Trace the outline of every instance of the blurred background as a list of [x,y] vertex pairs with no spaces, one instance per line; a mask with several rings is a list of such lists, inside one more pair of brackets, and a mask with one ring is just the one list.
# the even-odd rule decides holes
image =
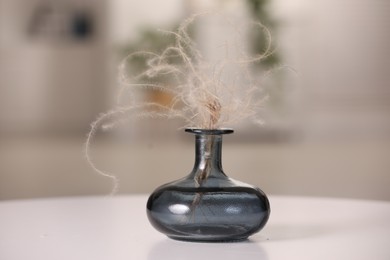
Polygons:
[[[169,37],[159,35],[156,29],[172,30],[189,15],[206,11],[217,11],[234,20],[261,20],[273,33],[275,53],[252,71],[261,74],[284,63],[295,69],[300,76],[275,75],[271,87],[272,99],[266,113],[267,125],[261,128],[246,124],[235,126],[236,134],[224,137],[223,169],[231,177],[259,186],[268,194],[336,197],[390,200],[390,15],[390,4],[384,0],[217,0],[213,1],[197,0],[136,1],[132,0],[0,0],[0,200],[45,197],[87,195],[106,195],[111,191],[112,181],[94,172],[85,159],[84,146],[91,122],[101,113],[113,107],[118,93],[117,68],[120,60],[129,52],[141,49],[160,49],[173,41]],[[161,120],[143,120],[126,124],[104,133],[98,132],[91,145],[91,155],[98,168],[116,175],[120,181],[119,194],[151,193],[155,187],[188,174],[192,169],[194,157],[193,137],[179,129],[181,122]],[[232,32],[222,23],[209,19],[198,24],[193,37],[205,54],[211,56],[215,53],[209,46]],[[248,34],[241,43],[254,51],[264,48],[264,40],[261,36]],[[170,99],[163,93],[141,93],[147,99],[162,103]]]

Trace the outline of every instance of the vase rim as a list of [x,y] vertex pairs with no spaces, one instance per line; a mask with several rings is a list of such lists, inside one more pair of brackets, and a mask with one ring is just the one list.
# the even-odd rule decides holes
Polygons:
[[230,128],[225,128],[211,129],[193,128],[185,128],[185,132],[193,133],[196,134],[211,135],[215,135],[230,134],[234,132],[234,130]]

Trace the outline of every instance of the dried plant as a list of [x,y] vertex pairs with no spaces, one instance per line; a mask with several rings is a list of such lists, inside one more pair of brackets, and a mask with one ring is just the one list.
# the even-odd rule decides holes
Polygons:
[[[195,20],[208,14],[197,14],[184,21],[179,27],[177,31],[161,31],[162,34],[174,35],[176,43],[168,47],[160,53],[141,51],[128,55],[119,66],[119,78],[121,86],[117,107],[99,116],[92,124],[86,143],[86,156],[93,169],[102,175],[113,179],[115,183],[114,193],[117,188],[117,179],[112,175],[99,170],[92,161],[89,154],[89,146],[92,138],[98,127],[109,128],[113,127],[129,118],[162,117],[170,119],[179,118],[184,121],[183,127],[192,127],[204,129],[216,129],[229,126],[243,120],[248,120],[257,124],[262,124],[261,112],[267,96],[261,85],[261,78],[251,72],[251,64],[259,62],[272,54],[271,45],[271,34],[263,24],[256,22],[247,23],[245,27],[261,31],[266,39],[267,45],[263,53],[253,56],[246,54],[243,44],[244,33],[240,27],[218,14],[213,14],[221,17],[236,33],[234,43],[222,43],[221,48],[225,49],[226,56],[217,61],[211,62],[204,58],[194,42],[189,35],[189,28]],[[137,99],[136,89],[152,89],[157,91],[169,93],[173,98],[169,106]],[[143,70],[133,75],[129,75],[131,61],[141,57],[146,61]],[[234,67],[234,72],[227,69]]]

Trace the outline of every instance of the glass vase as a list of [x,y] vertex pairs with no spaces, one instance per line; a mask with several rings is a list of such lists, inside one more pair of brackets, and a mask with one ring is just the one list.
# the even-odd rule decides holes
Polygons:
[[268,199],[264,192],[257,188],[230,178],[223,172],[221,160],[222,146],[222,135],[232,133],[233,129],[224,129],[210,130],[188,128],[184,131],[195,134],[195,166],[189,175],[183,178],[158,187],[150,196],[147,203],[147,215],[152,225],[159,231],[173,239],[191,241],[218,242],[243,240],[262,229],[268,220],[270,213],[270,207]]

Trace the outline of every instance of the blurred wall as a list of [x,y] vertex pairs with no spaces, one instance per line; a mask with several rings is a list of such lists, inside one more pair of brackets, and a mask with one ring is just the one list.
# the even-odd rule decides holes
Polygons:
[[0,19],[0,85],[0,133],[15,134],[15,133],[34,134],[46,132],[63,133],[85,131],[88,127],[90,122],[98,112],[104,111],[107,107],[108,72],[107,61],[107,6],[105,1],[45,1],[41,0],[23,1],[1,0]]
[[390,73],[389,52],[390,36],[389,30],[390,18],[388,14],[390,6],[386,1],[376,0],[308,1],[304,0],[294,1],[276,0],[274,6],[276,15],[281,23],[279,44],[284,51],[286,62],[293,67],[301,74],[302,100],[303,104],[300,111],[306,139],[317,140],[341,140],[353,138],[358,140],[362,138],[388,138],[390,131]]
[[[259,186],[268,194],[325,196],[390,200],[390,149],[389,32],[388,28],[390,4],[380,0],[300,1],[274,0],[269,6],[270,12],[278,22],[275,38],[284,63],[298,71],[300,78],[285,82],[294,89],[286,119],[291,123],[281,126],[277,124],[272,131],[283,129],[281,138],[270,139],[266,136],[259,138],[266,129],[238,128],[236,134],[225,138],[223,163],[226,173],[233,177]],[[86,162],[83,152],[83,146],[88,126],[98,113],[107,109],[116,93],[115,82],[115,68],[110,66],[117,63],[117,44],[137,39],[137,30],[145,25],[166,27],[193,12],[199,12],[212,9],[223,10],[230,16],[237,10],[241,16],[247,11],[243,1],[167,1],[158,9],[152,0],[142,2],[117,0],[113,1],[42,1],[0,0],[0,199],[30,198],[35,197],[108,194],[112,186],[111,181],[96,174]],[[192,169],[193,155],[192,137],[176,131],[180,124],[156,120],[142,122],[125,129],[119,129],[112,135],[99,135],[94,140],[91,150],[94,161],[99,168],[117,175],[120,180],[120,193],[150,193],[156,186],[187,174]],[[41,3],[55,3],[54,11],[39,11],[43,17],[38,24],[48,20],[58,25],[31,28],[31,18]],[[77,10],[86,10],[91,23],[90,34],[82,17],[79,30],[73,31],[67,25]]]

